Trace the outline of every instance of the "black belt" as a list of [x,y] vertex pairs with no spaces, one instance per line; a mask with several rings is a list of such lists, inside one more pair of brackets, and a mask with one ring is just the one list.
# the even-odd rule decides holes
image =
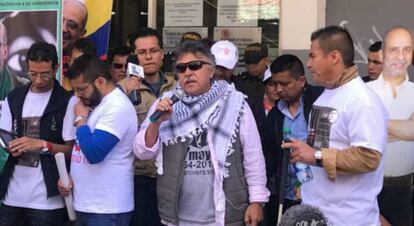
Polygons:
[[384,177],[383,185],[386,186],[411,186],[413,183],[413,175],[411,174],[407,175],[398,177]]

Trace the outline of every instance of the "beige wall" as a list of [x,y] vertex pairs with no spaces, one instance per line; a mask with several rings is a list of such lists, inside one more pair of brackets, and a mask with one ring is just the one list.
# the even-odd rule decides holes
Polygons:
[[325,26],[325,16],[326,0],[281,0],[280,30],[279,31],[280,52],[287,50],[299,50],[308,49],[310,44],[310,36],[312,32],[321,27]]

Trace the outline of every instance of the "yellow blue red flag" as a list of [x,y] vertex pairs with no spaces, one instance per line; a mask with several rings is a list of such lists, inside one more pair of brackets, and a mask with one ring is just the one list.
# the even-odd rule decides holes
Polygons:
[[113,0],[83,0],[84,3],[88,11],[88,21],[86,25],[87,33],[85,36],[94,41],[96,45],[97,49],[97,54],[101,59],[105,60],[107,56],[108,45],[109,41],[112,8]]

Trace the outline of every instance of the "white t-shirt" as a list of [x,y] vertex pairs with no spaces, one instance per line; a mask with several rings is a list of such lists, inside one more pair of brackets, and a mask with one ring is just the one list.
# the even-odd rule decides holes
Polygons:
[[[414,83],[409,81],[407,76],[405,81],[400,85],[395,88],[396,94],[397,94],[395,98],[393,96],[393,92],[391,87],[384,79],[382,73],[377,80],[366,83],[380,98],[386,107],[390,115],[390,119],[399,120],[407,120],[414,112]],[[385,158],[384,173],[385,176],[395,177],[402,176],[414,173],[414,142],[402,141],[398,141],[394,142],[388,143],[386,148],[387,154]]]
[[[359,76],[342,86],[332,90],[326,89],[313,105],[309,126],[309,135],[311,140],[314,133],[314,141],[310,141],[315,148],[329,147],[340,150],[352,146],[360,146],[376,150],[383,155],[386,143],[388,115],[385,108],[375,93],[367,87]],[[329,180],[326,171],[320,167],[311,166],[314,179],[302,185],[302,195],[303,203],[315,206],[321,209],[331,223],[336,226],[370,226],[379,225],[379,211],[377,201],[377,196],[382,188],[383,170],[383,157],[381,163],[374,172],[344,175],[338,173],[335,182]]]
[[[39,160],[40,154],[32,152],[24,154],[19,160],[10,179],[7,192],[3,202],[7,205],[11,206],[47,210],[62,208],[64,207],[63,199],[59,196],[47,198],[47,193],[46,186],[41,168],[41,164]],[[40,120],[48,103],[51,96],[52,90],[44,93],[34,93],[29,91],[25,99],[23,107],[22,116],[24,127],[24,135],[30,137],[39,138],[39,132]],[[64,120],[62,134],[63,140],[68,141],[75,139],[75,127],[73,126],[74,116],[73,110],[76,98],[72,98],[69,102]],[[2,104],[2,115],[0,119],[0,128],[11,131],[12,129],[12,118],[9,106],[7,100]]]
[[108,214],[129,212],[134,209],[133,179],[134,173],[133,168],[134,156],[132,152],[132,144],[137,133],[137,118],[135,110],[132,104],[123,92],[118,89],[115,89],[104,97],[101,102],[91,113],[87,120],[87,124],[90,128],[92,132],[96,129],[104,130],[114,135],[120,140],[108,154],[103,161],[96,164],[90,164],[80,149],[77,141],[72,152],[71,167],[71,173],[74,185],[74,206],[75,210],[83,212]]

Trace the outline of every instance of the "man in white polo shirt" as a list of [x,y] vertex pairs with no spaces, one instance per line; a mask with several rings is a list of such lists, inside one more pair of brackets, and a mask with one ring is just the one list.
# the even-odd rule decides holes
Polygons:
[[383,102],[389,112],[390,118],[388,133],[388,143],[386,149],[384,172],[384,183],[383,188],[378,197],[380,212],[391,225],[412,225],[412,203],[411,205],[412,193],[411,188],[414,170],[414,142],[403,135],[408,132],[406,127],[399,125],[408,123],[414,112],[414,103],[412,99],[414,96],[414,83],[409,81],[407,70],[412,61],[413,44],[413,35],[408,29],[400,27],[396,27],[387,32],[384,41],[384,46],[380,53],[384,63],[384,70],[377,80],[367,83],[377,94]]

